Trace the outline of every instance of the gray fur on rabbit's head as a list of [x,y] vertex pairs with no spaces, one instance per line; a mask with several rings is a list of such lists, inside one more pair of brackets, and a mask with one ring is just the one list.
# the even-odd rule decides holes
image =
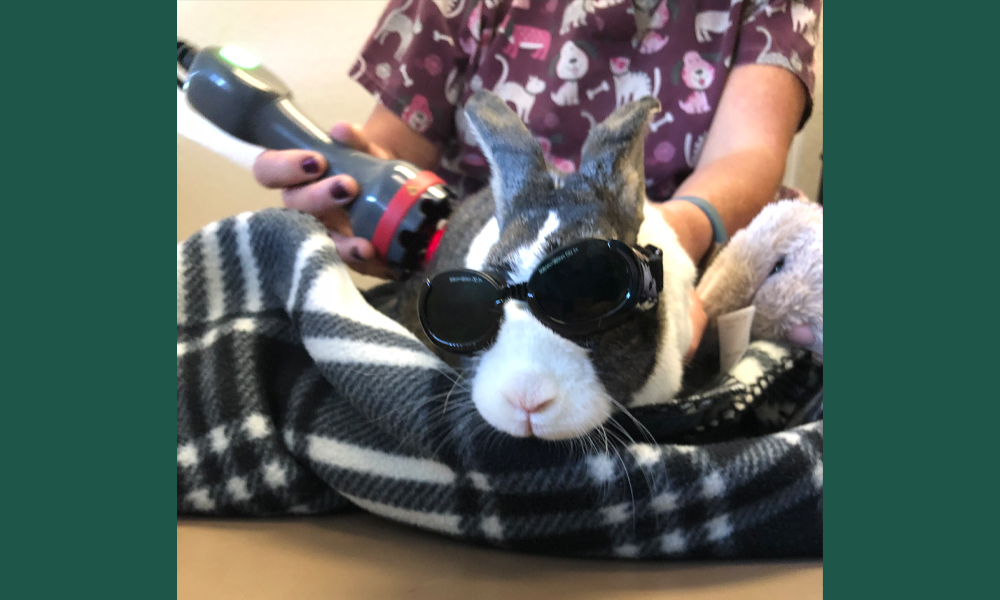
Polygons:
[[[490,188],[466,200],[453,217],[438,256],[451,252],[453,259],[438,262],[434,271],[456,268],[476,268],[510,284],[526,281],[541,259],[555,249],[588,238],[616,239],[628,244],[653,243],[664,251],[664,287],[657,310],[639,311],[624,324],[586,339],[568,339],[543,326],[520,300],[508,300],[495,344],[464,362],[476,410],[495,428],[516,436],[564,439],[587,435],[608,420],[617,408],[670,400],[680,387],[683,354],[690,343],[689,295],[696,270],[656,210],[647,210],[643,163],[645,130],[651,114],[659,109],[659,102],[649,97],[618,109],[603,122],[593,127],[583,147],[579,169],[573,174],[557,173],[546,164],[541,147],[506,103],[491,92],[479,91],[465,105],[468,126],[491,166]],[[483,216],[478,222],[468,216],[479,210]],[[457,228],[471,229],[470,233],[453,232]]]
[[783,342],[787,341],[810,349],[821,359],[823,350],[823,211],[819,205],[799,200],[782,200],[766,206],[748,226],[735,234],[704,275],[698,286],[698,291],[710,321],[723,314],[751,305],[756,306],[751,332],[751,338]]

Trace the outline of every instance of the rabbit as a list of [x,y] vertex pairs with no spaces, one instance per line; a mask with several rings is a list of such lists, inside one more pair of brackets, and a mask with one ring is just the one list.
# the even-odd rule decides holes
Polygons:
[[766,206],[745,229],[738,231],[706,270],[696,288],[711,325],[718,316],[752,305],[755,309],[750,338],[789,343],[811,350],[818,361],[822,363],[823,349],[823,211],[820,205],[801,200],[780,200]]
[[513,436],[558,440],[582,437],[597,429],[618,409],[670,401],[681,388],[682,359],[693,338],[689,309],[697,270],[658,211],[649,205],[645,194],[643,157],[646,126],[661,104],[650,96],[619,108],[591,131],[583,147],[579,171],[568,175],[546,165],[541,146],[507,104],[492,92],[481,90],[472,95],[465,108],[468,124],[491,167],[490,184],[460,203],[449,220],[433,262],[423,273],[404,284],[397,319],[433,348],[420,326],[416,301],[424,279],[446,270],[465,268],[482,271],[508,283],[525,282],[541,259],[557,248],[588,238],[610,238],[629,244],[653,244],[663,251],[664,283],[656,310],[640,312],[624,323],[585,340],[570,340],[543,326],[519,300],[507,300],[499,332],[493,345],[471,356],[451,357],[438,351],[468,378],[473,406],[492,427]]

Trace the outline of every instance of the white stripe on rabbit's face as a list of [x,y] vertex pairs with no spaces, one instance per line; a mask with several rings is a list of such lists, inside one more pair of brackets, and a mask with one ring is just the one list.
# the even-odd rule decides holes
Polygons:
[[482,271],[486,261],[489,252],[499,239],[499,224],[497,219],[493,217],[486,224],[473,240],[466,256],[465,264],[465,268],[473,270]]
[[[494,344],[481,355],[472,383],[472,399],[480,414],[497,429],[518,437],[534,435],[546,439],[567,439],[583,435],[602,424],[610,415],[613,403],[599,379],[585,349],[562,337],[540,323],[531,313],[524,302],[511,300],[504,305],[504,319]],[[551,245],[550,240],[560,227],[560,219],[556,211],[550,211],[533,241],[510,253],[508,283],[520,283],[527,280]],[[497,233],[490,222],[475,239],[466,261],[467,268],[482,268],[488,250],[481,249],[495,241]]]
[[[535,240],[531,245],[519,249],[515,254],[514,268],[509,276],[510,283],[520,283],[527,280],[541,259],[548,239],[559,228],[560,220],[556,211],[549,211],[548,215]],[[489,252],[498,241],[500,236],[498,220],[494,217],[490,219],[473,240],[466,256],[465,268],[475,270],[483,270]]]
[[555,211],[549,211],[547,218],[540,230],[535,241],[528,247],[522,248],[516,253],[517,259],[515,266],[509,276],[510,283],[522,283],[527,281],[536,267],[543,257],[543,253],[548,239],[559,227],[560,221]]

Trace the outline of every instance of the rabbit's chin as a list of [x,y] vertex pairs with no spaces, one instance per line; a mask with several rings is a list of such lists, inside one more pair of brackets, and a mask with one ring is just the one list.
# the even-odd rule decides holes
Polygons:
[[519,302],[509,301],[505,307],[505,319],[494,345],[480,357],[472,382],[472,400],[481,416],[495,428],[516,437],[534,436],[543,439],[558,440],[582,437],[601,426],[611,415],[613,402],[594,370],[586,350],[559,336],[541,324]]

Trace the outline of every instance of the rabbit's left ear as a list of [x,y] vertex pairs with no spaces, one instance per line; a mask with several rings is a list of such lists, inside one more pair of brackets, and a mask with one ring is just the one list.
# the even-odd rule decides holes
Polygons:
[[582,148],[579,175],[587,179],[597,187],[604,187],[615,194],[629,211],[637,210],[641,211],[645,197],[644,152],[645,134],[651,115],[660,110],[660,102],[654,97],[646,97],[616,109],[606,120],[592,128]]

